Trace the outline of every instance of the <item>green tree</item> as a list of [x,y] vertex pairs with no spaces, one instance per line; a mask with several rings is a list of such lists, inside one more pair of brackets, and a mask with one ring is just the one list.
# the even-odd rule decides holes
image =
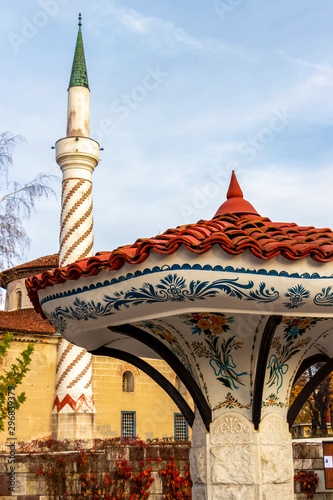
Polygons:
[[[0,378],[0,432],[5,430],[5,423],[8,416],[13,415],[26,399],[24,391],[17,395],[14,392],[16,387],[21,384],[25,375],[29,370],[29,365],[31,361],[31,356],[34,349],[34,345],[30,343],[25,350],[21,352],[15,363],[10,364],[10,366],[8,370],[3,369]],[[4,364],[7,355],[13,339],[13,334],[9,333],[5,333],[0,340],[0,366]]]

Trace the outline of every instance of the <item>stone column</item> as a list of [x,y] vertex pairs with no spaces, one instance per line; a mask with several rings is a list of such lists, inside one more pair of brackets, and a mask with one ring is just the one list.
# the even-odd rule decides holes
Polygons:
[[200,417],[197,413],[192,433],[192,446],[190,454],[191,474],[193,482],[192,500],[294,500],[293,471],[291,436],[287,424],[281,416],[273,413],[267,414],[263,419],[257,432],[252,423],[241,413],[231,411],[222,414],[212,422],[209,433],[207,433]]

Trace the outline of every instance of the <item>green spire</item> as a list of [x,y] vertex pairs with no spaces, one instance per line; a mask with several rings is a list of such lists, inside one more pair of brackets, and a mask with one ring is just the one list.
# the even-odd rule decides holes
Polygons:
[[84,52],[81,28],[82,24],[81,22],[82,18],[80,13],[79,15],[79,24],[78,22],[79,27],[76,45],[74,57],[72,66],[72,70],[69,84],[69,88],[75,86],[81,86],[85,87],[89,89],[87,73]]

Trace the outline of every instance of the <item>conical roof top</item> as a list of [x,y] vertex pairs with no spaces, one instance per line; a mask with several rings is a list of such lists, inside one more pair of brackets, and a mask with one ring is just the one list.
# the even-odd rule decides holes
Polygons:
[[241,189],[237,180],[236,175],[233,170],[229,187],[227,194],[227,199],[219,208],[214,217],[229,213],[236,214],[246,214],[259,215],[255,209],[248,201],[243,198],[243,193]]
[[79,14],[79,28],[78,32],[76,45],[72,67],[71,75],[69,84],[69,88],[75,86],[80,86],[85,87],[89,89],[88,79],[85,59],[83,43],[81,28],[82,25],[81,20],[81,14]]

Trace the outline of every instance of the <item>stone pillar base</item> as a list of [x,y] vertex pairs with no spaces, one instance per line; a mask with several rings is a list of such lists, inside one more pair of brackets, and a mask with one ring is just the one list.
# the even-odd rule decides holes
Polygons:
[[259,431],[255,431],[252,423],[242,414],[235,412],[229,412],[221,415],[212,422],[209,433],[206,432],[200,416],[196,415],[195,423],[192,430],[192,446],[190,454],[191,477],[193,481],[192,500],[294,500],[294,494],[292,450],[291,438],[287,424],[280,416],[272,413],[265,416],[260,425]]
[[54,413],[52,416],[52,438],[57,440],[74,439],[81,439],[88,440],[94,438],[94,413]]

